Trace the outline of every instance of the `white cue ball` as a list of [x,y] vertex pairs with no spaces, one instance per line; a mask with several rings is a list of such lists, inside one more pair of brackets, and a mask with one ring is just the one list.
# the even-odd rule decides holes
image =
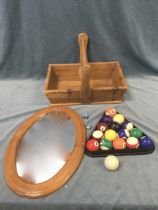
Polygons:
[[105,167],[109,170],[114,171],[118,169],[119,165],[119,160],[116,156],[112,155],[109,155],[105,158],[104,163]]

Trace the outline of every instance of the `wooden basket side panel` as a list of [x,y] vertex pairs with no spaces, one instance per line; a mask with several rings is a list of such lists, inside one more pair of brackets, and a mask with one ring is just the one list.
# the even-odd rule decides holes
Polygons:
[[56,89],[57,85],[57,80],[53,67],[53,65],[49,64],[47,73],[45,81],[45,90],[47,90]]
[[97,102],[101,102],[116,101],[122,101],[123,99],[124,93],[127,91],[124,89],[117,89],[113,88],[115,89],[103,90],[92,90],[92,103]]
[[94,80],[99,80],[106,79],[110,78],[112,69],[114,68],[115,64],[115,62],[110,63],[112,62],[107,63],[109,62],[106,63],[102,62],[98,62],[96,63],[92,63],[90,64],[91,70],[91,79]]
[[61,64],[57,65],[59,64],[54,64],[53,67],[57,80],[57,82],[60,81],[78,81],[80,80],[79,75],[79,64],[63,64],[63,65]]
[[117,64],[115,62],[115,64],[111,70],[110,77],[112,81],[112,87],[114,88],[118,88],[119,87],[121,82],[120,79],[120,73],[117,68]]
[[118,78],[119,86],[123,86],[124,88],[128,89],[128,87],[127,83],[125,79],[125,75],[124,75],[123,71],[119,62],[118,61],[115,65],[115,70],[117,73]]
[[124,94],[126,93],[127,89],[126,88],[122,88],[122,89],[115,90],[115,91],[113,95],[114,100],[123,100]]
[[72,91],[66,90],[68,91],[62,91],[64,92],[60,91],[56,92],[52,91],[52,93],[45,93],[47,96],[50,102],[54,104],[67,103],[80,103],[80,91]]

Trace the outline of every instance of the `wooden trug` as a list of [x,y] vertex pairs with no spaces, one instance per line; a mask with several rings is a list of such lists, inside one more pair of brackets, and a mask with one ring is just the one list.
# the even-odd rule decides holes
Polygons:
[[123,101],[123,96],[127,90],[128,86],[125,80],[124,74],[118,61],[108,62],[90,62],[89,64],[87,57],[87,53],[88,35],[84,33],[80,33],[78,37],[78,42],[80,50],[80,63],[72,64],[49,64],[45,84],[44,92],[47,97],[52,104],[65,104],[69,105],[86,104],[112,103],[119,103]]

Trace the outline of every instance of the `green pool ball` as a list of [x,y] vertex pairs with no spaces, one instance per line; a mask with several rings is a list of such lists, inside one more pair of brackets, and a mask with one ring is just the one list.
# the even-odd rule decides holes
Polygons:
[[141,130],[137,128],[133,128],[130,132],[130,136],[133,137],[137,138],[138,139],[142,137],[143,135],[142,131]]
[[112,148],[112,142],[106,139],[102,139],[100,142],[100,149],[103,150],[108,150]]

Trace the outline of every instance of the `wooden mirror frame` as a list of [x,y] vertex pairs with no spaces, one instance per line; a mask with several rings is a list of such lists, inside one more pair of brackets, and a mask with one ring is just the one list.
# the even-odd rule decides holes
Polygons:
[[[5,154],[4,165],[4,173],[5,179],[12,191],[21,196],[28,198],[37,198],[49,195],[49,194],[54,192],[64,185],[70,178],[78,167],[83,157],[86,137],[86,133],[85,128],[83,121],[77,113],[69,108],[61,106],[51,106],[44,108],[30,116],[27,120],[22,123],[11,138]],[[66,113],[73,123],[76,130],[76,139],[74,147],[68,159],[63,167],[59,171],[55,176],[44,182],[36,184],[31,183],[27,182],[18,176],[16,168],[16,155],[18,146],[20,142],[29,129],[41,118],[47,114],[54,112],[61,112]]]

